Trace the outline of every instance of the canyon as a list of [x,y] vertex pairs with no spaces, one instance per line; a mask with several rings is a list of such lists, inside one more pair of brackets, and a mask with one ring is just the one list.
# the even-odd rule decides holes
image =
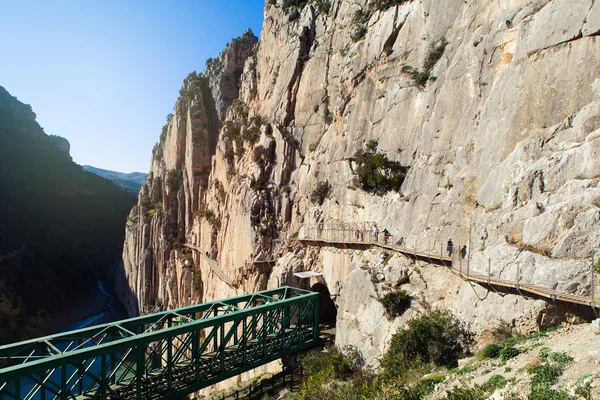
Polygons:
[[[471,326],[481,343],[502,320],[523,334],[591,314],[589,308],[466,282],[448,269],[379,248],[346,251],[334,246],[311,246],[302,240],[317,223],[376,223],[415,250],[444,252],[450,237],[457,248],[467,245],[470,270],[513,279],[577,295],[590,296],[595,287],[591,277],[592,255],[600,243],[600,3],[589,0],[472,0],[376,2],[365,0],[309,1],[301,5],[268,0],[260,40],[250,31],[231,41],[217,58],[209,60],[203,73],[192,72],[183,81],[179,97],[154,149],[150,173],[127,220],[122,266],[115,273],[115,289],[131,316],[223,298],[283,285],[311,288],[320,285],[337,306],[336,344],[356,346],[370,365],[376,365],[394,332],[413,316],[432,308],[448,309]],[[373,193],[362,189],[356,179],[360,152],[370,145],[406,170],[400,189]],[[379,299],[398,288],[413,297],[412,306],[398,318],[389,318]],[[299,278],[293,273],[312,271],[315,277]]]

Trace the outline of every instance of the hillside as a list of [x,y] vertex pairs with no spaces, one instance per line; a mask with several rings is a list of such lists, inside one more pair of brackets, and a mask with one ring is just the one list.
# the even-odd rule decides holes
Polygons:
[[111,181],[116,185],[122,188],[133,195],[137,196],[140,188],[146,181],[148,174],[139,172],[125,173],[118,172],[97,168],[87,165],[82,165],[84,170],[105,178]]
[[[30,106],[20,102],[0,86],[0,327],[0,344],[38,334],[47,333],[57,328],[56,323],[68,321],[68,311],[96,285],[96,275],[102,276],[119,257],[122,247],[126,214],[136,199],[106,180],[86,171],[72,161],[68,155],[57,147],[38,124]],[[61,313],[61,318],[53,319]]]

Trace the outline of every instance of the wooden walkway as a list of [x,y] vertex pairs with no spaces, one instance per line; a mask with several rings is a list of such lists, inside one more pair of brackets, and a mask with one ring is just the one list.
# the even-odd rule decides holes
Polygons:
[[466,262],[463,269],[461,263],[451,257],[438,254],[419,251],[403,247],[395,244],[385,243],[369,240],[350,240],[346,238],[348,235],[342,235],[344,239],[330,239],[310,237],[311,238],[299,238],[298,241],[311,245],[331,245],[348,247],[349,246],[362,248],[369,247],[377,247],[393,251],[415,259],[427,260],[431,263],[448,267],[457,275],[467,281],[472,282],[476,282],[485,285],[515,289],[524,296],[526,292],[554,300],[595,307],[599,307],[591,296],[582,296],[569,293],[561,292],[552,289],[518,281],[499,278],[488,275],[470,271]]
[[228,277],[218,266],[217,262],[206,256],[205,252],[196,246],[188,244],[185,244],[184,246],[197,251],[200,255],[204,257],[213,272],[224,282],[231,287],[235,287],[233,280]]

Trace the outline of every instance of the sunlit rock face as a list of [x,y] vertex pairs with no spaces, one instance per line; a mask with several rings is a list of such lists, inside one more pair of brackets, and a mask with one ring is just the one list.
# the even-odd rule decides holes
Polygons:
[[[347,254],[295,244],[285,247],[277,264],[254,269],[237,285],[231,286],[220,278],[203,254],[184,245],[193,245],[216,260],[218,271],[236,281],[244,262],[262,255],[315,221],[376,222],[413,248],[439,252],[450,236],[455,243],[470,247],[470,270],[510,279],[518,275],[525,282],[582,295],[590,294],[590,248],[600,245],[600,38],[600,6],[591,0],[411,1],[383,10],[369,9],[370,0],[332,1],[328,13],[311,2],[300,10],[282,8],[282,1],[267,2],[260,43],[249,33],[232,42],[217,59],[209,62],[202,78],[188,77],[152,160],[152,173],[129,220],[125,245],[123,293],[145,313],[151,306],[176,307],[275,286],[282,283],[310,288],[316,281],[297,280],[292,272],[318,270],[338,307],[338,344],[358,345],[371,363],[375,363],[394,331],[410,317],[430,307],[448,308],[470,324],[481,338],[502,319],[527,332],[578,309],[551,306],[544,300],[492,293],[479,286],[473,287],[448,271],[395,256],[384,266],[382,256],[357,252]],[[400,191],[376,196],[356,188],[352,158],[370,140],[378,140],[378,151],[410,168]],[[404,288],[417,299],[404,317],[388,320],[376,299],[395,288]],[[310,200],[317,183],[328,181],[332,188],[321,205]],[[448,42],[430,68],[432,49]],[[413,71],[428,72],[429,79],[417,80]],[[358,9],[368,16],[357,22]],[[373,314],[384,322],[374,325]]]

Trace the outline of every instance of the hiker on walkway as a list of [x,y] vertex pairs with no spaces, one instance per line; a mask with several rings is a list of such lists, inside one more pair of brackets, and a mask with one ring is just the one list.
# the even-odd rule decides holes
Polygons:
[[467,247],[465,244],[461,249],[460,254],[462,259],[465,259],[467,254]]
[[374,223],[373,228],[374,241],[377,242],[378,242],[378,238],[379,230],[376,223],[375,225]]
[[452,257],[453,251],[453,243],[451,238],[448,238],[447,247],[447,251],[449,256]]
[[405,242],[404,244],[404,239],[402,236],[396,243],[396,245],[400,246],[404,246]]
[[322,233],[324,225],[324,219],[322,218],[319,223],[318,225],[317,232],[318,238],[320,238],[322,237]]
[[387,244],[388,242],[389,237],[391,237],[392,236],[390,232],[386,229],[388,228],[384,228],[383,234],[384,236],[384,243]]

